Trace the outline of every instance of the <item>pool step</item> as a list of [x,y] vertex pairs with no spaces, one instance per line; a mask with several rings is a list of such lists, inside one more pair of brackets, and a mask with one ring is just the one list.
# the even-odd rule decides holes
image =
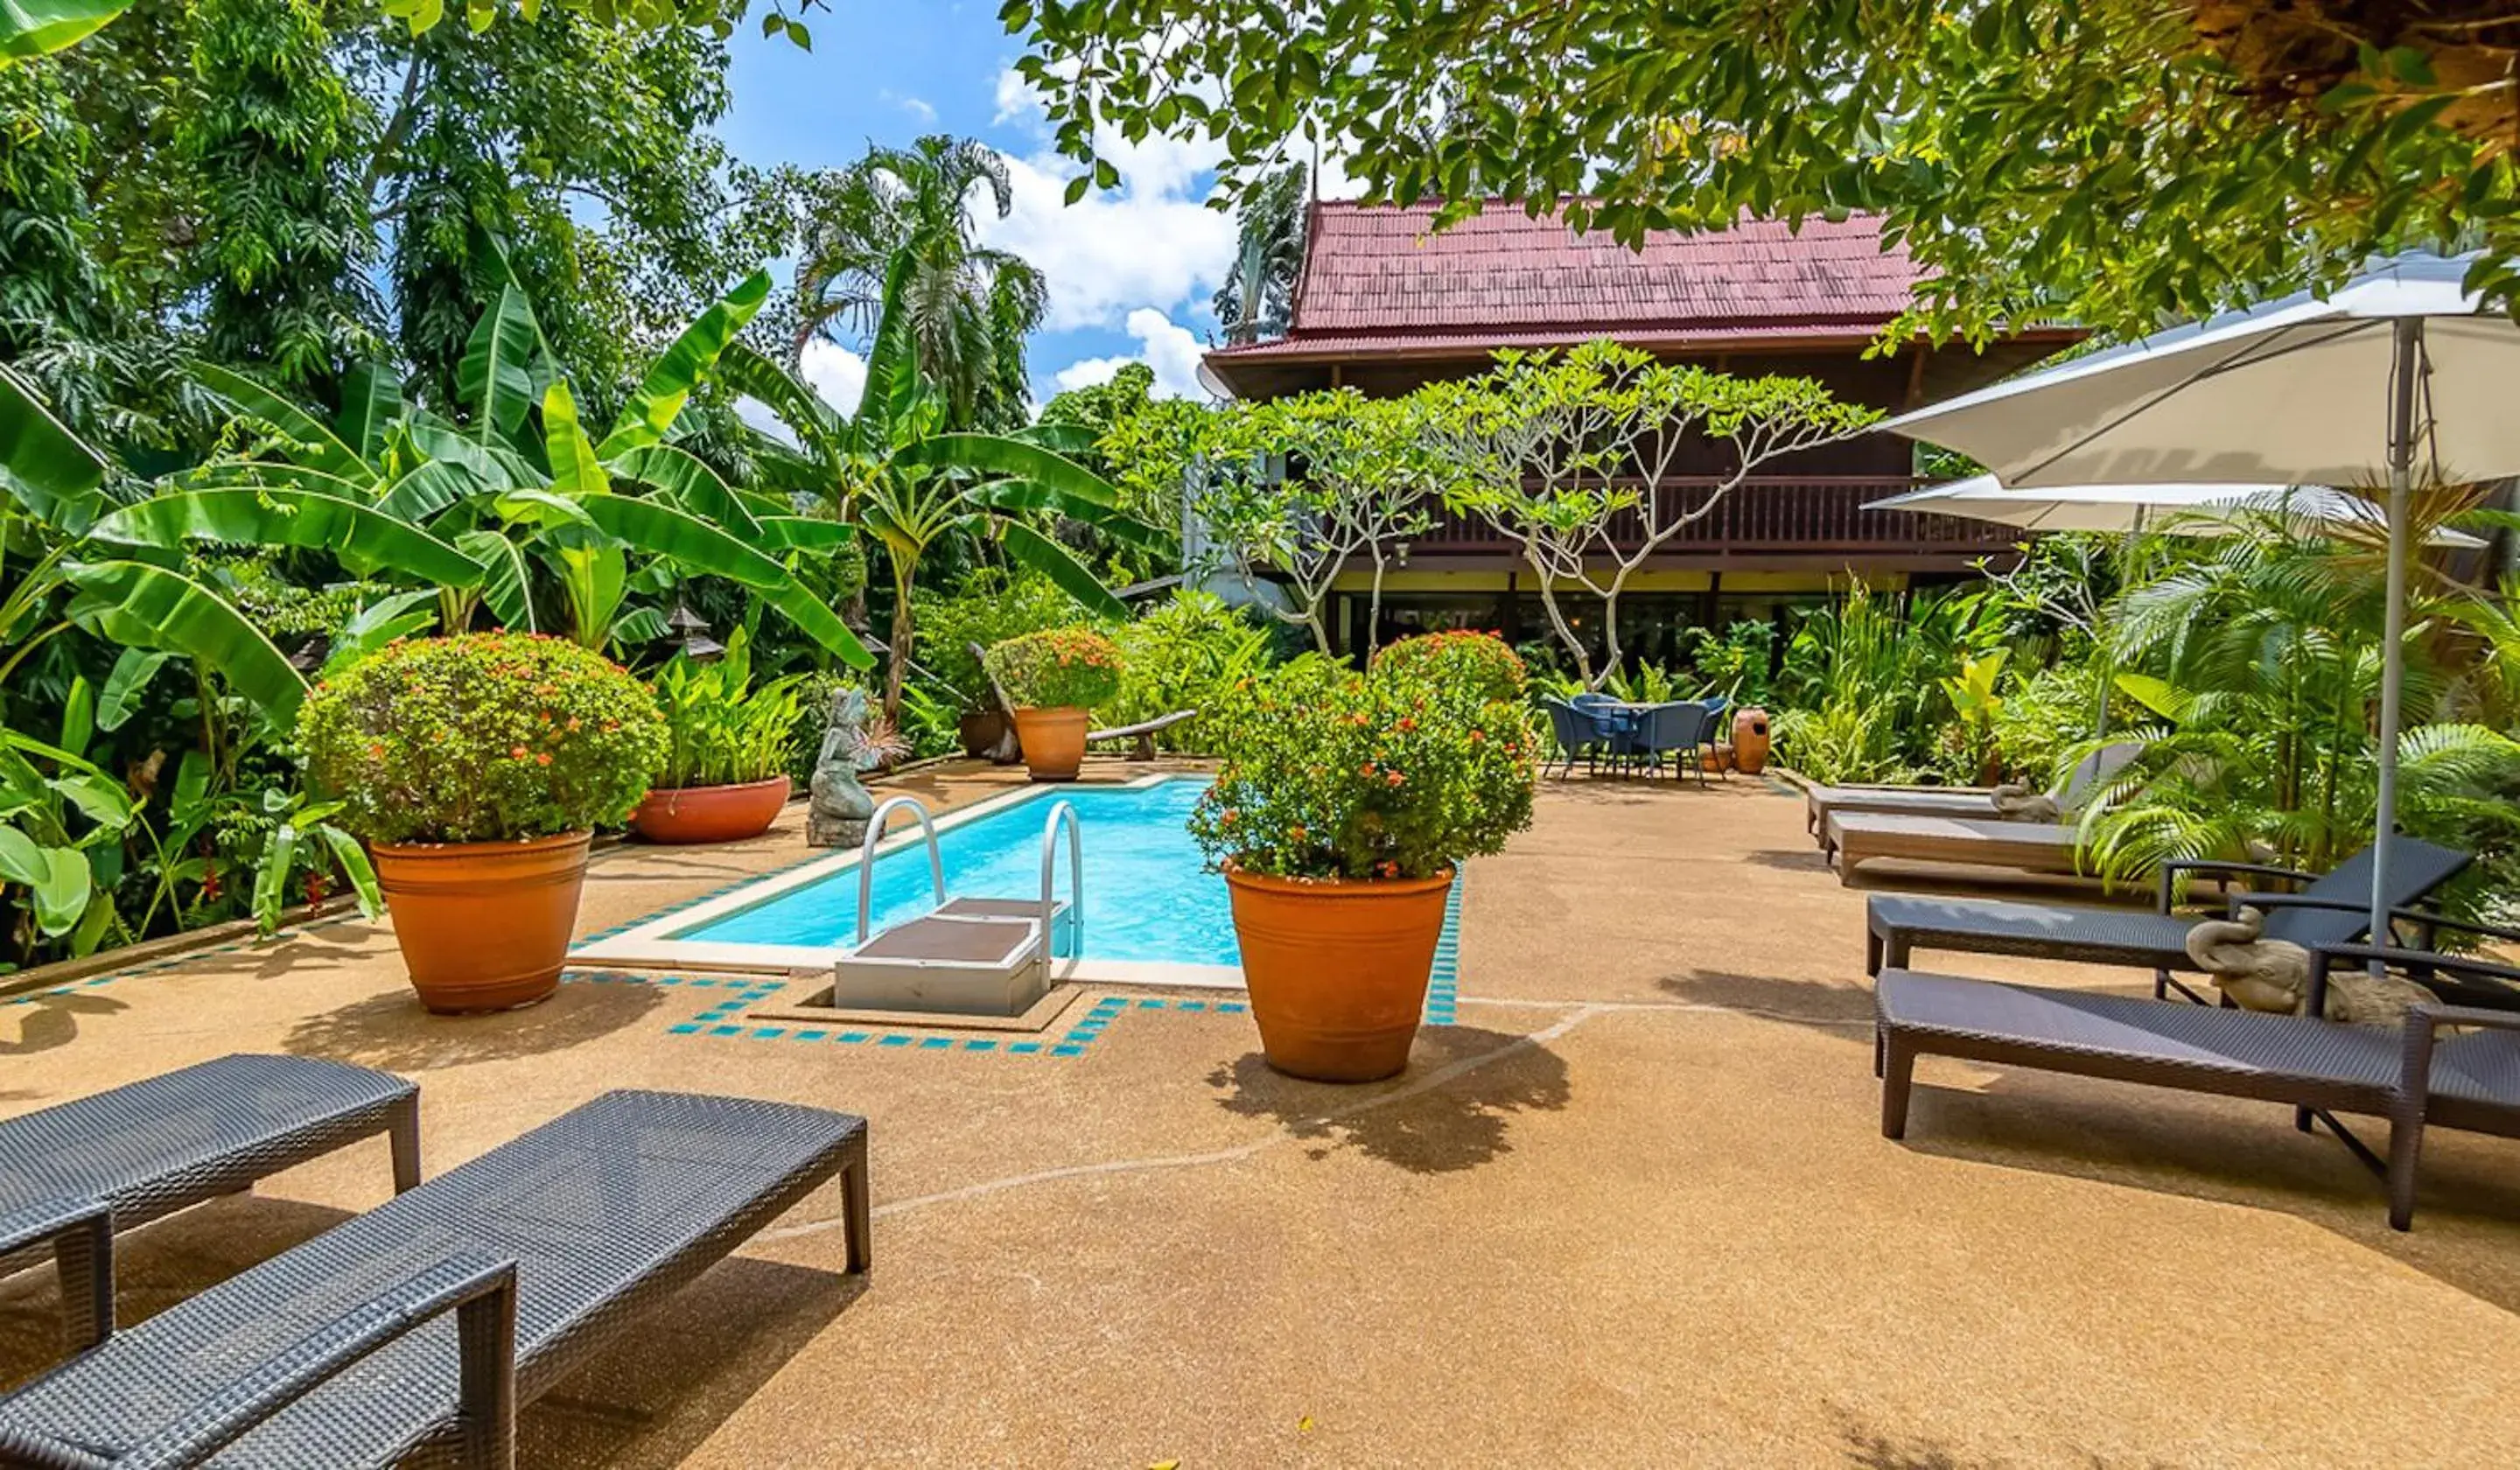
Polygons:
[[901,1009],[934,1013],[1018,1015],[1031,1007],[1055,981],[1051,953],[1073,954],[1074,912],[1064,901],[1053,906],[1052,925],[1057,944],[1044,945],[1039,900],[956,897],[925,914],[894,924],[846,952],[833,964],[832,1005],[850,1008]]

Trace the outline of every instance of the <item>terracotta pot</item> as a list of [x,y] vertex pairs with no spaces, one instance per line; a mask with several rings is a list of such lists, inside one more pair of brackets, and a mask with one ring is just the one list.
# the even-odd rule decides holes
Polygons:
[[1060,781],[1076,780],[1084,756],[1090,722],[1089,711],[1076,706],[1018,708],[1012,712],[1023,757],[1031,779],[1036,781]]
[[759,781],[652,790],[630,817],[630,826],[642,837],[657,843],[682,844],[726,842],[756,836],[768,829],[790,795],[790,780],[785,775]]
[[1745,775],[1757,775],[1763,772],[1771,750],[1770,716],[1764,708],[1753,706],[1740,709],[1733,723],[1732,743],[1734,769]]
[[1246,984],[1269,1065],[1282,1073],[1318,1081],[1366,1083],[1402,1072],[1420,1020],[1452,876],[1395,880],[1291,879],[1245,873],[1229,863],[1225,869]]
[[958,735],[965,755],[973,759],[989,758],[1007,730],[1007,720],[996,709],[964,712],[958,720]]
[[373,861],[414,989],[430,1011],[457,1013],[506,1009],[539,1002],[555,991],[574,925],[592,833],[580,831],[527,841],[372,846]]

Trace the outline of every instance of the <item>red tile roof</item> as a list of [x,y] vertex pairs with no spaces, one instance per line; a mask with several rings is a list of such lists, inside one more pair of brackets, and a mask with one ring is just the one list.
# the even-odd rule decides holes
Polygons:
[[1518,207],[1503,204],[1438,233],[1431,231],[1434,205],[1377,206],[1326,201],[1314,207],[1308,252],[1289,335],[1278,342],[1219,350],[1218,356],[1404,355],[1448,345],[1551,345],[1606,334],[1631,341],[1689,345],[1779,338],[1867,340],[1907,307],[1920,272],[1900,248],[1883,249],[1878,217],[1807,218],[1798,232],[1779,221],[1747,221],[1731,230],[1690,235],[1660,231],[1634,251],[1601,232],[1580,236],[1553,217],[1531,218]]

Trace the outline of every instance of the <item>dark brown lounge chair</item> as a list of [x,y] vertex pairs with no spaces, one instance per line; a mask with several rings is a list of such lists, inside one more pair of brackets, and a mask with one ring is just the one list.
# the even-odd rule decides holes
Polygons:
[[[2153,969],[2157,998],[2176,985],[2169,972],[2197,970],[2184,948],[2191,920],[2171,911],[2179,884],[2195,876],[2300,885],[2300,893],[2243,891],[2229,899],[2230,909],[2254,905],[2268,913],[2264,934],[2310,948],[2348,942],[2364,935],[2371,893],[2371,855],[2365,848],[2323,875],[2266,866],[2198,860],[2166,863],[2160,871],[2154,911],[1887,894],[1868,900],[1868,973],[1907,967],[1916,952],[1975,953]],[[2403,835],[2392,841],[2392,908],[2408,910],[2470,865],[2470,855]],[[2415,915],[2418,944],[2429,945],[2428,915]]]
[[50,1244],[60,1272],[68,1346],[82,1349],[106,1338],[113,1329],[112,1236],[380,1133],[390,1135],[395,1188],[403,1191],[419,1183],[418,1089],[401,1078],[371,1069],[310,1058],[243,1054],[226,1056],[0,1122],[0,1270],[34,1262],[36,1248]]
[[514,1462],[516,1405],[539,1397],[647,1308],[674,1292],[836,1173],[844,1178],[849,1270],[868,1269],[868,1214],[865,1120],[825,1110],[746,1099],[615,1091],[120,1333],[0,1401],[0,1463],[79,1469],[209,1463],[336,1470],[417,1462],[505,1469]]
[[[2422,1135],[2428,1125],[2520,1137],[2520,1012],[2456,1005],[2416,1005],[2401,1029],[2348,1026],[2322,1020],[2142,999],[2011,985],[1893,969],[1876,980],[1876,1072],[1883,1080],[1881,1132],[1891,1139],[1905,1136],[1914,1058],[1930,1054],[2291,1104],[2303,1130],[2317,1113],[2386,1178],[2391,1225],[2400,1230],[2410,1226]],[[2310,1013],[2320,1013],[2328,960],[2377,960],[2439,984],[2453,975],[2469,990],[2498,990],[2507,1005],[2520,969],[2426,952],[2343,946],[2320,952],[2314,968]],[[2341,1112],[2383,1117],[2391,1126],[2385,1164],[2328,1116]],[[2474,1033],[2441,1041],[2443,1027],[2475,1027]]]

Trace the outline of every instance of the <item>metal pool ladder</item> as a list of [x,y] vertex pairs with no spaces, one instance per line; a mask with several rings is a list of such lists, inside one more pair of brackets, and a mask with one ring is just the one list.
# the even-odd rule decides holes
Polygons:
[[[948,896],[934,824],[922,802],[905,794],[884,800],[871,816],[859,857],[855,939],[833,960],[833,1006],[1004,1016],[1020,1015],[1075,967],[1081,949],[1084,893],[1081,825],[1069,801],[1054,802],[1042,828],[1039,895],[1007,898]],[[869,933],[877,848],[895,810],[915,816],[927,856],[935,906],[930,912]],[[1066,832],[1069,881],[1065,900],[1057,897],[1058,841],[1062,825]]]

